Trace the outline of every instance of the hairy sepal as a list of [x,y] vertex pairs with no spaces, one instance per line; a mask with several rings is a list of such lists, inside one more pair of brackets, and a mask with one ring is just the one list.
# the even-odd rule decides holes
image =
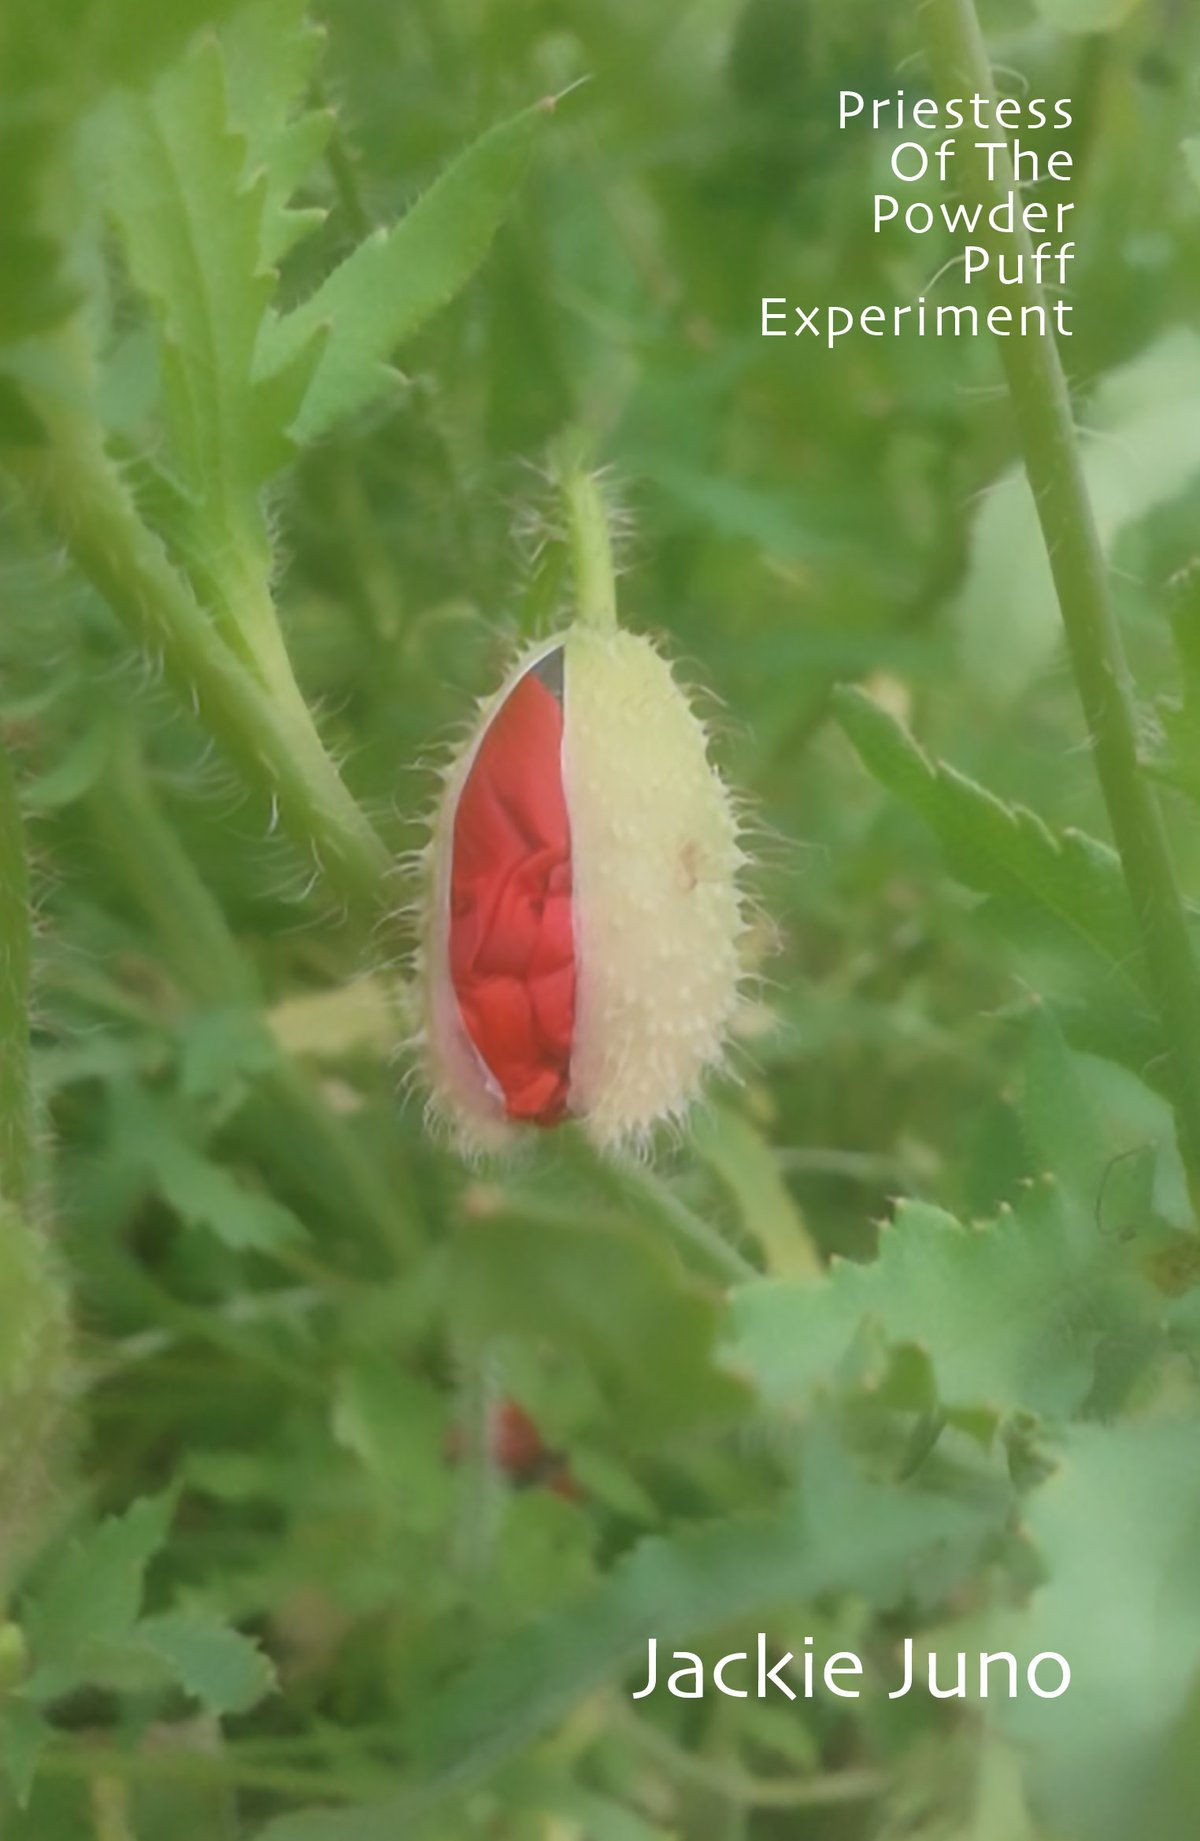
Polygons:
[[425,857],[421,943],[422,1027],[432,1120],[447,1125],[460,1148],[474,1154],[513,1146],[522,1130],[506,1117],[503,1095],[476,1053],[460,1014],[449,968],[449,897],[455,813],[487,727],[522,677],[556,648],[564,652],[563,776],[571,827],[574,925],[578,995],[568,1110],[601,1149],[642,1149],[658,1125],[678,1123],[701,1091],[705,1075],[720,1064],[740,1005],[746,906],[740,883],[746,857],[731,796],[709,759],[706,729],[650,640],[621,630],[599,632],[578,625],[524,652],[494,696],[481,703],[478,719],[446,769]]

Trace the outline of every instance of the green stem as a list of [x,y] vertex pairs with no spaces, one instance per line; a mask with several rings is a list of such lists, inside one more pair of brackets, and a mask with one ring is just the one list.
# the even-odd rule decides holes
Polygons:
[[577,617],[581,624],[602,631],[614,631],[617,625],[615,574],[608,515],[595,475],[571,463],[562,471],[561,488],[567,517],[570,552],[576,587]]
[[499,1400],[495,1343],[462,1337],[458,1354],[461,1376],[458,1392],[458,1425],[463,1441],[452,1552],[453,1564],[464,1581],[475,1587],[487,1587],[504,1513],[504,1482],[491,1447],[493,1414]]
[[625,1209],[632,1208],[653,1218],[731,1286],[756,1282],[762,1275],[760,1270],[728,1244],[719,1231],[692,1210],[657,1174],[634,1163],[619,1165],[599,1155],[580,1133],[575,1139],[594,1178]]
[[88,798],[88,816],[98,843],[154,926],[165,947],[168,961],[191,992],[211,1007],[261,1005],[261,993],[248,957],[239,947],[212,892],[201,879],[159,807],[133,736],[118,732],[107,768]]
[[[223,913],[163,813],[136,744],[130,735],[118,734],[107,771],[89,800],[89,815],[100,843],[155,929],[173,969],[191,994],[211,1008],[239,1007],[261,1012],[262,992],[252,964],[234,936]],[[386,1247],[398,1257],[409,1254],[421,1216],[411,1184],[395,1171],[384,1181],[344,1121],[329,1110],[305,1070],[277,1050],[264,1017],[258,1017],[265,1051],[258,1081],[265,1102],[264,1137],[284,1148],[289,1138],[305,1147],[305,1158],[290,1160],[329,1175],[326,1187],[340,1195],[346,1216],[371,1224]]]
[[295,844],[314,855],[326,877],[350,908],[374,916],[382,905],[390,853],[341,780],[301,700],[273,695],[229,649],[154,535],[146,528],[118,471],[88,430],[64,425],[24,465],[35,503],[57,530],[81,570],[152,659],[160,659],[168,678],[238,765],[248,783],[262,792]]
[[687,1751],[666,1734],[622,1707],[619,1718],[620,1731],[677,1779],[747,1808],[776,1809],[828,1806],[879,1798],[888,1787],[888,1780],[881,1772],[864,1769],[772,1779],[756,1777],[733,1764],[712,1760]]
[[[1014,335],[998,341],[1031,489],[1036,503],[1062,614],[1068,649],[1114,838],[1133,906],[1167,1049],[1180,1145],[1194,1194],[1200,1197],[1200,969],[1195,958],[1160,807],[1138,764],[1136,713],[1131,679],[1110,596],[1108,570],[1083,475],[1068,387],[1056,343],[1051,337]],[[1031,240],[1025,229],[1008,236],[989,227],[986,213],[1016,186],[1007,152],[997,159],[993,177],[976,139],[989,139],[969,130],[958,135],[955,161],[965,202],[983,207],[974,235],[991,255],[985,278],[995,302],[1019,310],[1047,306],[1034,273]],[[994,95],[990,63],[972,0],[926,0],[919,10],[933,85],[944,95]],[[998,282],[997,262],[1019,260],[1023,279],[1005,287]]]
[[0,1195],[20,1211],[31,1201],[34,1161],[34,1132],[28,1032],[30,957],[30,924],[28,880],[19,806],[7,755],[0,747]]
[[352,1802],[365,1799],[379,1787],[376,1780],[357,1786],[320,1769],[241,1763],[237,1757],[221,1750],[211,1754],[183,1747],[131,1750],[80,1741],[64,1741],[49,1748],[39,1762],[39,1769],[53,1775],[90,1777],[101,1771],[134,1782],[160,1782],[197,1787],[238,1788],[327,1801]]
[[7,1593],[9,1567],[29,1532],[32,1513],[50,1469],[49,1453],[60,1413],[67,1365],[67,1319],[65,1294],[47,1247],[31,1217],[34,1188],[34,1138],[28,1036],[30,929],[27,874],[18,801],[7,759],[0,747],[0,1627]]

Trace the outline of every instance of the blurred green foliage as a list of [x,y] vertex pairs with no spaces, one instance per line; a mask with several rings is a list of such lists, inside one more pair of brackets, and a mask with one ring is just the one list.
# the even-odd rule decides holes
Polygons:
[[[905,300],[930,283],[944,252],[869,228],[886,143],[837,130],[837,90],[921,89],[914,7],[887,0],[592,0],[332,0],[304,9],[290,0],[10,0],[0,13],[1,730],[20,777],[33,875],[38,1184],[18,1241],[0,1220],[0,1271],[49,1240],[69,1284],[77,1336],[57,1439],[40,1432],[1,1511],[0,1824],[13,1841],[368,1841],[381,1836],[834,1841],[1188,1841],[1195,1830],[1200,1614],[1195,1581],[1200,1259],[1129,891],[1107,831],[994,353],[986,342],[848,341],[835,353],[759,339],[758,298]],[[428,1136],[395,1057],[411,1021],[398,910],[434,783],[425,765],[522,638],[570,606],[546,453],[565,428],[584,429],[625,507],[623,617],[663,633],[684,674],[718,694],[716,753],[757,813],[761,985],[730,1084],[650,1170],[603,1164],[566,1130],[512,1164],[466,1170]],[[1080,246],[1069,362],[1085,457],[1182,883],[1200,897],[1196,531],[1200,510],[1200,21],[1182,4],[994,3],[984,13],[996,66],[1074,104]],[[865,1657],[861,1701],[629,1700],[648,1635],[716,1657],[758,1631]],[[924,1650],[1061,1650],[1076,1676],[1062,1701],[887,1701],[904,1635]],[[31,1317],[0,1301],[0,1409],[17,1421]],[[0,906],[10,967],[24,923],[16,898]]]

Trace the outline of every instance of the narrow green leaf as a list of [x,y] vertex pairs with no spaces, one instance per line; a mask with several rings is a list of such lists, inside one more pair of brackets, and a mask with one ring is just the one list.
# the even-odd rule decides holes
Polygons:
[[23,1688],[31,1699],[51,1699],[85,1680],[98,1650],[120,1643],[128,1637],[140,1612],[146,1567],[165,1542],[174,1508],[174,1494],[138,1500],[121,1516],[105,1520],[83,1538],[73,1541],[41,1580],[23,1615],[34,1670]]
[[771,1271],[780,1277],[818,1271],[818,1257],[798,1207],[784,1180],[774,1151],[749,1121],[726,1106],[713,1106],[697,1118],[691,1138],[698,1157],[712,1169],[737,1204],[745,1232],[762,1246],[767,1255]]
[[265,378],[287,365],[325,327],[329,335],[291,434],[299,442],[311,442],[340,418],[361,407],[390,387],[391,377],[385,366],[399,345],[460,290],[482,260],[520,182],[551,107],[541,102],[488,131],[456,160],[394,228],[377,232],[348,257],[301,307],[267,327],[260,353],[258,375]]

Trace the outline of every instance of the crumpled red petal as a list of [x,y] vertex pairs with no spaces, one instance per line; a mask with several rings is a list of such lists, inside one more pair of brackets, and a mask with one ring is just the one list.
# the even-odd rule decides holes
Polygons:
[[467,1035],[503,1094],[506,1113],[513,1119],[544,1125],[556,1123],[566,1114],[576,997],[570,829],[562,778],[563,709],[559,699],[534,668],[520,679],[488,726],[461,791],[455,815],[450,880],[449,972]]

